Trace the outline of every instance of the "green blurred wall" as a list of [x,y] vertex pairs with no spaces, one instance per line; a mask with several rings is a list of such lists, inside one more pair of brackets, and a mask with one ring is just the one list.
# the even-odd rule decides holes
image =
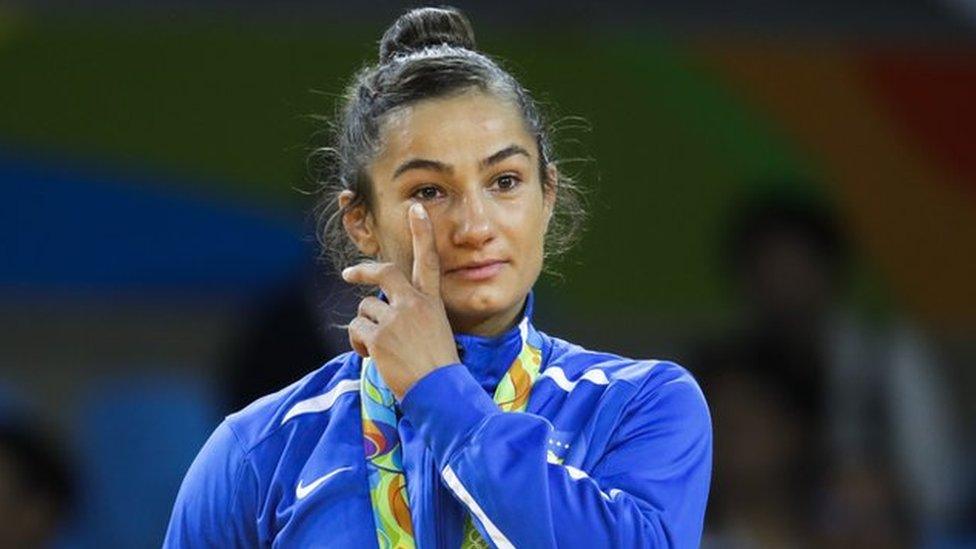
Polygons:
[[[33,19],[8,15],[0,19],[0,141],[104,162],[148,168],[177,180],[213,182],[217,191],[290,208],[306,207],[308,199],[293,189],[304,186],[304,159],[314,126],[305,115],[330,113],[346,78],[363,60],[372,59],[381,26],[213,20]],[[810,175],[809,162],[797,155],[772,124],[744,106],[686,49],[647,31],[562,29],[558,32],[482,29],[481,48],[504,59],[557,116],[584,116],[593,131],[565,131],[562,137],[581,141],[565,148],[569,156],[589,155],[596,162],[568,164],[591,190],[592,218],[582,246],[566,259],[557,288],[568,304],[596,312],[651,313],[658,315],[699,315],[721,306],[723,290],[716,268],[717,243],[727,205],[744,184],[771,176]],[[553,291],[552,280],[544,283],[543,291]]]

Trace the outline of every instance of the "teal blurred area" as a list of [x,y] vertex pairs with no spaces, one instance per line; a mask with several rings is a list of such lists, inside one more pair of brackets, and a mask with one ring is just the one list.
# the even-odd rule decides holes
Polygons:
[[[976,46],[972,13],[965,2],[661,2],[503,2],[467,4],[482,49],[501,60],[544,102],[564,165],[588,189],[590,216],[583,242],[538,283],[538,327],[586,346],[632,356],[676,359],[700,378],[716,425],[716,480],[706,525],[708,547],[780,546],[813,530],[837,542],[954,548],[976,540],[976,472],[973,468],[976,330],[976,165],[970,130],[976,130],[976,111],[964,92],[976,91]],[[358,300],[318,256],[311,211],[314,187],[307,155],[320,144],[349,75],[376,56],[376,39],[404,6],[391,2],[354,6],[339,2],[99,2],[85,8],[54,2],[0,5],[0,371],[0,466],[58,473],[43,491],[66,504],[47,541],[61,547],[158,547],[183,471],[220,418],[349,348],[340,324],[351,318]],[[784,278],[776,261],[806,254],[844,272],[816,306],[791,308],[789,320],[771,328],[779,306],[813,291],[802,273]],[[833,439],[827,466],[796,458],[811,431]],[[830,347],[792,345],[791,335],[821,331]],[[756,481],[757,470],[774,470],[786,480],[773,487]],[[858,521],[883,535],[863,538]],[[763,495],[737,506],[740,493]],[[792,321],[823,314],[822,324]]]
[[0,272],[0,283],[10,298],[65,294],[69,299],[73,293],[108,298],[141,292],[229,296],[244,294],[286,278],[301,266],[310,254],[311,242],[302,242],[302,220],[294,211],[246,203],[203,190],[181,192],[159,175],[98,169],[13,151],[0,158],[0,179],[6,182],[7,199],[2,210],[5,260]]

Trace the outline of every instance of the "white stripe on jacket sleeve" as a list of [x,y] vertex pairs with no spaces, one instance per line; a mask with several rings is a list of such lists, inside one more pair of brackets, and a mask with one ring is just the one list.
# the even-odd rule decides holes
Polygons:
[[296,416],[308,413],[323,412],[331,408],[334,404],[338,397],[349,392],[360,390],[360,380],[358,379],[345,379],[339,382],[331,389],[325,393],[299,402],[289,409],[283,418],[281,424],[286,422]]
[[443,468],[442,475],[449,488],[465,505],[474,515],[484,528],[494,545],[501,549],[514,549],[515,547],[487,516],[479,505],[463,485],[449,465]]

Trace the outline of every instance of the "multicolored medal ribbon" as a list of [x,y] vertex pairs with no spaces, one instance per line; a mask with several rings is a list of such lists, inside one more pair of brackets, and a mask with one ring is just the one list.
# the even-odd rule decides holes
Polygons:
[[[376,530],[380,549],[414,549],[415,544],[402,461],[402,449],[398,438],[394,394],[384,383],[371,357],[363,361],[360,395],[363,424],[364,443],[371,499]],[[541,339],[525,315],[520,324],[521,350],[495,390],[494,400],[504,412],[520,412],[526,409],[532,387],[541,369]],[[465,523],[462,549],[490,547],[475,528],[469,515]]]

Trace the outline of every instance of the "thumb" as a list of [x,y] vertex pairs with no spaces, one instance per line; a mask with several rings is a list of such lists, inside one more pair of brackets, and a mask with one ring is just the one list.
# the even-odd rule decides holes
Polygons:
[[413,258],[412,285],[424,294],[439,297],[440,293],[440,263],[435,241],[433,225],[424,207],[420,203],[415,203],[409,209],[409,222],[412,236]]

